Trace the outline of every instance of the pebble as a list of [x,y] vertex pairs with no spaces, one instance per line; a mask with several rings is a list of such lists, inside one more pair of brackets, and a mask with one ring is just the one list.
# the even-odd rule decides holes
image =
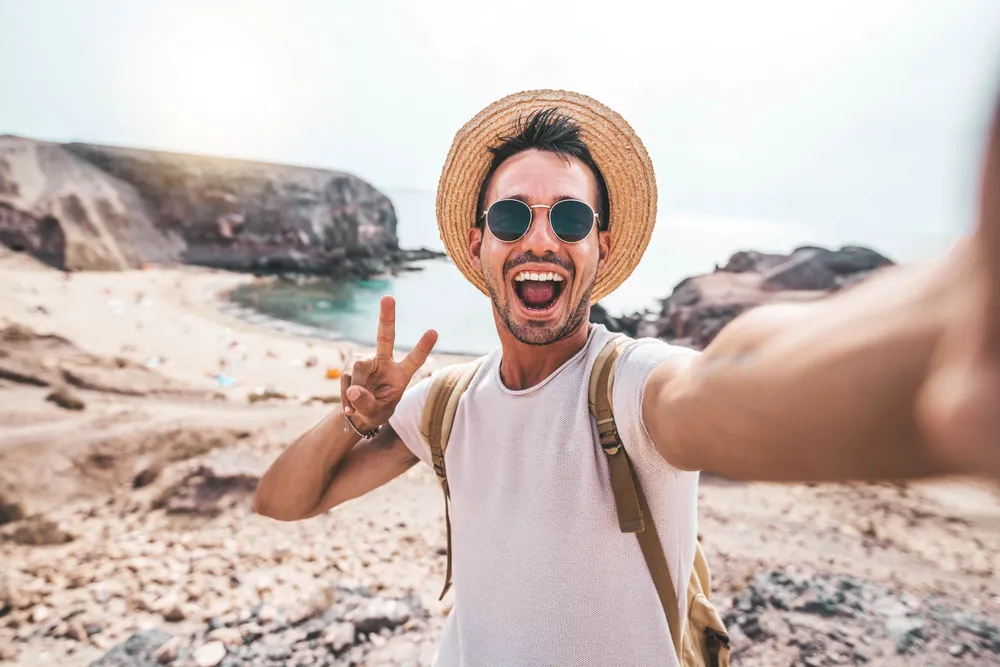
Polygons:
[[193,657],[195,664],[199,667],[216,667],[223,659],[227,653],[225,645],[220,641],[210,641],[200,647],[194,652]]
[[227,646],[238,646],[243,644],[244,638],[240,630],[236,628],[225,627],[221,627],[211,631],[208,635],[208,640],[216,640],[221,642]]
[[257,620],[262,624],[270,623],[278,619],[278,611],[274,606],[266,604],[261,606],[257,614]]
[[331,650],[337,653],[354,643],[356,634],[356,630],[354,624],[349,622],[339,622],[331,625],[324,631],[321,639],[321,643],[330,647]]
[[50,611],[48,607],[40,605],[34,608],[31,613],[31,621],[36,624],[41,624],[49,617]]
[[155,658],[158,663],[163,664],[170,663],[177,659],[182,644],[180,636],[174,636],[168,640],[157,649],[155,653]]
[[159,610],[165,621],[172,622],[178,622],[184,620],[186,617],[185,609],[176,596],[172,595],[167,595],[154,604],[154,608]]

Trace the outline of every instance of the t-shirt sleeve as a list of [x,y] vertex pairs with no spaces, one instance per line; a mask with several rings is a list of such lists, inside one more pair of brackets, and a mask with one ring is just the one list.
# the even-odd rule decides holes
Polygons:
[[698,351],[651,338],[641,338],[630,344],[622,352],[615,367],[614,404],[615,422],[624,445],[631,455],[638,455],[664,471],[676,471],[656,450],[643,421],[642,414],[642,401],[647,380],[652,371],[665,360],[676,355],[699,355]]
[[389,420],[389,424],[410,451],[426,464],[431,465],[430,447],[421,434],[421,418],[433,377],[432,375],[426,377],[407,389]]

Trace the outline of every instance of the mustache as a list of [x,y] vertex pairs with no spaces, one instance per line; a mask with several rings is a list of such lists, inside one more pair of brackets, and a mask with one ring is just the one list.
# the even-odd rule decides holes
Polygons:
[[575,277],[575,268],[572,262],[554,254],[547,254],[543,257],[539,257],[531,251],[527,251],[510,258],[505,262],[503,269],[506,276],[513,270],[520,266],[531,263],[548,263],[559,267],[569,272],[571,278]]

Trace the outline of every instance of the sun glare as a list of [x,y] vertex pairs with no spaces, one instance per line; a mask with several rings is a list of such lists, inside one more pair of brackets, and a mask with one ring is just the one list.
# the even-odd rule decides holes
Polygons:
[[287,78],[293,69],[285,66],[283,51],[260,16],[200,12],[197,16],[170,26],[162,34],[162,46],[156,56],[149,106],[146,112],[158,130],[157,134],[171,143],[198,152],[225,154],[240,153],[247,141],[273,132],[289,102]]

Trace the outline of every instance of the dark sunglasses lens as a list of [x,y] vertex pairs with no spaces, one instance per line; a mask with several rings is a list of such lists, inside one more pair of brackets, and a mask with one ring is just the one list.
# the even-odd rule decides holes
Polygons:
[[550,211],[550,217],[553,230],[558,237],[564,241],[570,243],[581,241],[589,235],[595,220],[595,213],[589,205],[581,201],[571,200],[565,200],[556,203]]
[[532,213],[527,204],[517,200],[501,200],[493,203],[489,208],[486,217],[490,232],[499,240],[509,242],[515,241],[525,234],[531,223]]

